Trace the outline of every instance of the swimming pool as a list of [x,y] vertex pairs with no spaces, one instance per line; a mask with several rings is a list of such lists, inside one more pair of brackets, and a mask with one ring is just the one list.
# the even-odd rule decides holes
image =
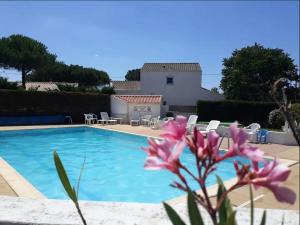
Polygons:
[[[42,193],[49,198],[60,199],[68,199],[65,193],[55,170],[53,159],[53,151],[55,150],[59,153],[60,157],[63,162],[72,183],[76,185],[77,180],[83,160],[86,158],[85,165],[81,181],[79,195],[79,199],[84,200],[113,201],[156,203],[182,195],[184,193],[168,185],[177,177],[164,170],[156,171],[143,170],[143,164],[147,155],[141,150],[141,146],[147,146],[147,138],[142,136],[134,135],[101,129],[86,127],[74,127],[72,128],[59,128],[28,130],[10,131],[0,131],[0,156],[3,158]],[[236,175],[232,163],[232,159],[221,163],[216,172],[225,180],[232,178]],[[187,148],[181,156],[182,161],[189,167],[193,168],[194,164],[194,158]],[[215,185],[215,177],[211,176],[208,180],[208,185]],[[245,163],[245,158],[238,158]]]

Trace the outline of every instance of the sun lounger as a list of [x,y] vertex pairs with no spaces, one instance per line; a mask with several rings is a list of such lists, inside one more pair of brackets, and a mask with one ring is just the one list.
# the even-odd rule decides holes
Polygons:
[[207,126],[206,128],[202,129],[198,129],[202,134],[206,136],[210,131],[214,131],[217,130],[218,127],[220,123],[220,121],[215,120],[211,120]]
[[109,117],[107,112],[103,112],[99,113],[101,114],[101,120],[97,120],[98,124],[99,122],[104,125],[105,123],[110,124],[117,124],[117,120],[113,119],[112,119]]
[[186,130],[187,128],[188,133],[191,133],[193,130],[197,122],[198,116],[196,115],[190,115],[188,120]]

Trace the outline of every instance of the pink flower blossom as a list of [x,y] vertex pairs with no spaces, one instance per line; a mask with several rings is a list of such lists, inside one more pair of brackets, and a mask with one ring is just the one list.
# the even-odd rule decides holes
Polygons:
[[183,150],[185,146],[185,142],[184,141],[176,142],[178,143],[171,142],[167,140],[160,140],[149,139],[149,142],[150,146],[146,148],[142,148],[148,153],[148,157],[145,162],[144,167],[146,169],[158,170],[159,169],[165,169],[169,170],[174,173],[178,174],[179,167],[179,157]]
[[253,161],[260,162],[260,161],[264,161],[263,157],[264,153],[259,148],[252,146],[249,145],[247,141],[248,137],[248,135],[244,129],[240,128],[238,128],[236,123],[234,123],[230,125],[230,132],[233,143],[228,150],[228,151],[224,156],[223,158],[233,157],[238,155],[246,157]]
[[207,144],[208,147],[210,152],[209,154],[210,154],[214,157],[216,157],[218,153],[218,147],[219,135],[214,131],[212,131],[208,133],[207,138],[208,143]]
[[193,153],[197,155],[199,159],[203,159],[209,155],[210,156],[216,157],[218,153],[218,147],[219,135],[215,132],[214,131],[210,132],[207,136],[207,141],[205,145],[205,142],[204,137],[202,133],[196,129],[194,129],[193,136],[187,138],[187,144]]
[[185,137],[186,131],[187,121],[186,117],[182,116],[176,116],[176,118],[175,120],[171,120],[165,123],[163,127],[163,132],[160,136],[167,139],[171,141],[180,141],[184,139]]
[[254,167],[254,171],[250,176],[250,183],[254,185],[256,187],[254,188],[264,187],[270,189],[273,193],[278,201],[292,204],[295,202],[296,198],[296,194],[291,190],[285,187],[279,186],[282,182],[286,181],[291,171],[290,170],[287,166],[283,164],[280,164],[279,164],[276,160],[265,163],[264,167],[260,168]]

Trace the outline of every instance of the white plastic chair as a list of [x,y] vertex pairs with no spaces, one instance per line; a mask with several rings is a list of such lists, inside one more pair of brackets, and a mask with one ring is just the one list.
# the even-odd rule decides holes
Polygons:
[[98,124],[100,121],[102,125],[103,124],[104,126],[105,122],[108,124],[110,123],[111,124],[117,124],[117,120],[113,119],[112,119],[109,117],[107,112],[102,112],[100,113],[101,117],[101,120],[97,120]]
[[218,127],[220,123],[220,121],[216,120],[211,120],[207,126],[207,127],[202,130],[200,128],[199,130],[203,135],[207,135],[210,131],[214,131],[217,130]]
[[98,118],[96,114],[94,113],[89,113],[92,117],[92,123],[97,123]]
[[156,117],[155,117],[150,120],[150,125],[151,129],[160,129],[162,121],[160,120],[160,116]]
[[90,114],[84,114],[85,120],[85,124],[91,125],[89,124],[91,124],[93,120],[93,116]]
[[261,127],[260,124],[256,123],[252,123],[246,127],[245,128],[246,131],[248,135],[248,139],[252,142],[256,142],[257,137],[256,139],[256,137],[257,133]]
[[140,116],[138,112],[134,111],[131,116],[130,120],[130,124],[131,126],[135,125],[139,126],[140,124]]
[[142,117],[141,124],[146,126],[150,126],[151,117],[153,116],[150,115],[145,115]]

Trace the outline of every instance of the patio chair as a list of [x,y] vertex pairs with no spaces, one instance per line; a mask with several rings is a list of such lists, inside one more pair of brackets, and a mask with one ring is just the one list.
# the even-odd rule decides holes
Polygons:
[[186,126],[188,133],[191,133],[193,130],[197,122],[198,116],[196,115],[190,115],[187,123],[187,128]]
[[201,133],[202,134],[205,136],[211,131],[215,131],[218,127],[220,123],[220,121],[216,120],[211,120],[207,126],[206,128],[202,129],[203,128],[198,129]]
[[258,143],[262,143],[266,144],[267,143],[268,131],[269,130],[263,129],[262,129],[258,131],[257,134],[257,141]]
[[144,115],[141,120],[141,125],[150,126],[151,117],[153,116],[150,115]]
[[91,124],[93,120],[93,116],[90,114],[84,114],[85,120],[85,124],[91,125],[89,124]]
[[162,121],[160,120],[160,116],[156,117],[151,118],[150,123],[151,130],[152,129],[160,129],[161,127]]
[[94,113],[90,113],[88,114],[92,115],[92,123],[97,123],[98,119],[97,115]]
[[139,126],[140,124],[140,116],[138,112],[133,112],[130,119],[130,125],[132,126],[136,125]]
[[248,137],[251,142],[254,142],[257,135],[258,130],[261,128],[260,124],[256,123],[251,123],[250,125],[244,128],[248,134]]
[[107,112],[102,112],[100,114],[101,116],[101,120],[97,120],[98,124],[100,122],[102,122],[100,123],[104,125],[106,121],[107,124],[117,124],[117,120],[113,119],[110,118]]

